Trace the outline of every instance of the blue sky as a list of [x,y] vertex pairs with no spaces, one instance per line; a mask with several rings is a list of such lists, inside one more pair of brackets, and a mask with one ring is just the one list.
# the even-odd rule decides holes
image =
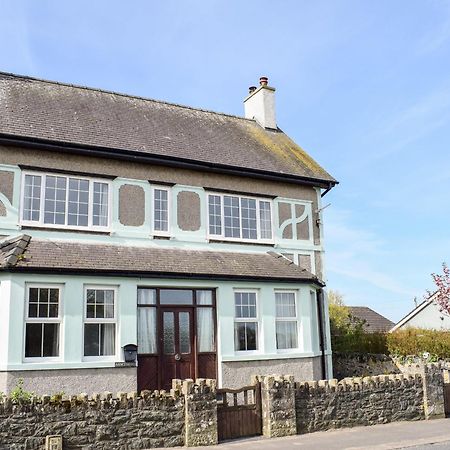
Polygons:
[[426,289],[432,288],[430,273],[439,270],[443,260],[450,262],[450,24],[450,1],[404,0],[252,1],[224,0],[182,1],[52,0],[0,0],[0,70],[129,93],[239,115],[243,114],[242,101],[249,85],[256,84],[259,76],[266,75],[277,89],[277,119],[280,126],[340,181],[340,185],[325,197],[325,204],[331,202],[325,213],[328,286],[342,292],[348,304],[370,306],[393,320],[399,319],[412,308],[414,295],[421,300]]

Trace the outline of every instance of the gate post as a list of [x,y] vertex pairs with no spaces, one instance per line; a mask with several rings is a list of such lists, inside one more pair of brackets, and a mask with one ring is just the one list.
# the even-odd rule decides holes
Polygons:
[[293,375],[281,376],[272,375],[270,376],[256,376],[254,381],[259,381],[261,385],[262,419],[263,431],[263,435],[267,437],[280,437],[294,435],[296,434],[295,388]]
[[[193,447],[197,446],[216,445],[218,442],[217,423],[216,380],[208,379],[197,379],[195,383],[192,379],[182,381],[182,393],[185,399],[185,446]],[[174,380],[175,384],[180,381]]]
[[440,364],[425,364],[422,372],[423,380],[424,396],[423,400],[424,404],[425,419],[427,420],[441,418],[445,418],[444,391],[444,378],[443,369]]

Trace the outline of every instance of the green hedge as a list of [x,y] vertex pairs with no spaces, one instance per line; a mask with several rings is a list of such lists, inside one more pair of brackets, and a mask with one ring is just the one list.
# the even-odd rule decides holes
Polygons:
[[385,334],[381,333],[365,333],[359,330],[332,336],[332,350],[337,352],[348,353],[374,353],[390,355],[398,357],[417,356],[422,356],[425,352],[429,353],[431,360],[450,359],[450,331],[429,330],[414,328],[407,329]]
[[429,352],[431,359],[446,359],[450,358],[450,331],[429,330],[416,328],[410,328],[403,330],[399,330],[393,333],[387,334],[387,347],[390,354],[395,356],[402,357],[413,355],[422,356],[424,352]]
[[382,333],[371,333],[357,332],[351,333],[352,332],[344,334],[332,336],[332,350],[335,351],[345,353],[365,353],[388,354],[388,350],[386,340],[386,335]]

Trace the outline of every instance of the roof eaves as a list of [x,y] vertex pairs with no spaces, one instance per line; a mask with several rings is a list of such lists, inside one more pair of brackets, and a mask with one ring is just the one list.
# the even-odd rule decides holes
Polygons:
[[231,174],[246,175],[255,178],[269,179],[286,182],[308,184],[329,189],[340,183],[333,178],[316,178],[278,172],[273,172],[261,170],[195,160],[157,154],[144,154],[141,152],[109,147],[102,147],[71,142],[49,140],[27,136],[0,133],[0,143],[4,143],[9,145],[24,146],[31,148],[39,148],[47,150],[56,150],[70,153],[81,154],[100,157],[108,156],[110,158],[140,162],[144,162],[156,164],[190,169],[205,170],[213,172]]

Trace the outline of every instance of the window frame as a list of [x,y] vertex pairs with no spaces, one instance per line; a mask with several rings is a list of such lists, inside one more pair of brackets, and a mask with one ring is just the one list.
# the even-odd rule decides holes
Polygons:
[[[163,185],[152,185],[150,198],[151,206],[150,210],[151,212],[151,231],[153,236],[158,236],[169,237],[171,234],[171,226],[172,216],[171,212],[172,208],[172,190],[170,187]],[[167,227],[167,231],[155,229],[155,190],[159,190],[167,192]]]
[[[63,352],[64,348],[63,341],[63,294],[64,286],[63,284],[41,283],[25,283],[25,305],[24,316],[23,339],[23,346],[22,359],[24,363],[40,362],[38,363],[47,362],[63,361]],[[26,325],[29,323],[35,323],[39,324],[46,323],[55,323],[59,325],[58,356],[26,357]],[[44,289],[59,289],[58,317],[29,317],[30,290],[31,288]]]
[[[215,240],[237,242],[263,243],[266,244],[274,244],[274,236],[275,232],[274,223],[274,203],[272,198],[254,196],[250,195],[207,191],[206,208],[207,240]],[[231,197],[235,197],[239,199],[239,211],[240,233],[241,237],[225,237],[224,212],[224,196]],[[257,201],[256,202],[256,231],[257,235],[256,239],[247,239],[242,237],[242,200],[243,198]],[[219,196],[221,204],[221,234],[214,234],[210,233],[209,196]],[[270,206],[270,211],[271,239],[261,238],[261,229],[260,202],[267,202]]]
[[[277,353],[297,353],[300,349],[300,321],[299,314],[298,299],[299,295],[297,290],[275,289],[274,292],[275,316],[275,346]],[[284,349],[279,349],[276,342],[277,334],[276,328],[277,326],[277,322],[295,322],[297,327],[295,327],[297,334],[297,346],[295,347]],[[294,295],[295,309],[295,317],[278,317],[276,310],[276,293],[288,293]]]
[[[233,335],[234,351],[236,355],[243,355],[260,354],[262,351],[262,344],[261,335],[262,337],[260,310],[259,291],[256,289],[233,289],[233,306],[234,310],[233,317]],[[256,338],[256,349],[252,350],[236,350],[235,333],[235,323],[244,323],[246,322],[251,322],[257,324]],[[256,313],[254,318],[250,318],[246,317],[240,318],[236,317],[236,299],[235,295],[240,293],[250,293],[255,294],[255,301]]]
[[[104,178],[92,177],[75,174],[69,174],[61,172],[51,172],[28,170],[23,170],[21,180],[20,204],[19,211],[19,222],[21,225],[44,228],[51,228],[69,230],[79,230],[105,232],[110,232],[112,227],[112,222],[113,192],[111,180]],[[44,223],[45,193],[46,178],[49,176],[60,177],[66,178],[65,219],[65,224]],[[68,225],[68,212],[69,178],[88,181],[89,185],[88,216],[88,225]],[[24,212],[25,179],[27,175],[36,176],[41,176],[40,197],[39,220],[26,220],[23,218]],[[108,225],[106,226],[93,225],[93,198],[94,194],[93,187],[96,182],[108,185],[108,213],[107,217]]]
[[[82,348],[81,346],[82,361],[114,361],[118,359],[119,351],[119,334],[118,311],[118,292],[119,290],[117,285],[109,285],[85,284],[83,287],[83,311],[82,334]],[[114,354],[108,355],[87,356],[84,354],[85,340],[85,324],[104,324],[106,323],[111,323],[115,324],[114,342],[115,350]],[[114,294],[114,318],[87,318],[87,290],[113,290]]]

